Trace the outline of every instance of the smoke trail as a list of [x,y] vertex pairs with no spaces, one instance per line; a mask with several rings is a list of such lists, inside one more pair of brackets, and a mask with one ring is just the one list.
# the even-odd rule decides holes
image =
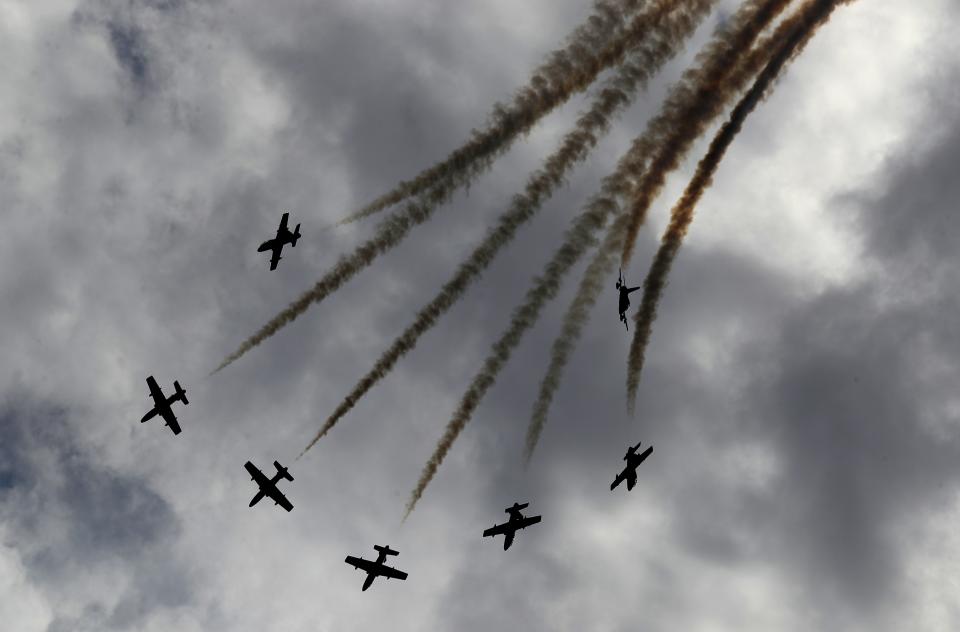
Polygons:
[[[331,270],[312,287],[240,345],[237,350],[227,356],[210,374],[217,373],[302,314],[313,304],[321,301],[382,254],[398,244],[414,227],[427,221],[439,205],[447,201],[460,185],[467,184],[474,175],[470,168],[449,171],[444,178],[415,201],[408,202],[403,209],[396,211],[383,220],[377,227],[376,234],[348,255],[341,257]],[[669,36],[665,33],[651,32],[650,12],[642,12],[634,18],[624,35],[603,50],[600,56],[591,58],[586,66],[594,70],[592,78],[604,68],[621,62],[628,49],[636,46],[650,35],[653,39]],[[588,72],[572,72],[573,79],[586,81]],[[672,0],[671,4],[683,3],[691,0]]]
[[629,356],[627,387],[628,403],[632,408],[645,358],[645,352],[657,313],[658,305],[674,260],[693,219],[696,205],[705,190],[712,182],[713,177],[726,151],[742,127],[744,121],[758,105],[786,64],[798,54],[821,26],[828,21],[833,11],[840,2],[849,3],[853,0],[808,0],[800,12],[790,20],[793,31],[790,36],[777,42],[778,47],[749,90],[732,110],[728,120],[717,133],[684,192],[672,210],[670,222],[644,282],[641,307],[634,318],[636,324]]
[[[612,273],[615,262],[613,253],[621,251],[629,234],[629,224],[638,220],[642,224],[652,201],[664,184],[667,170],[675,168],[687,153],[695,140],[760,70],[769,59],[770,51],[793,31],[786,20],[770,35],[764,38],[732,67],[727,69],[729,76],[721,79],[723,85],[691,106],[691,114],[675,117],[683,122],[670,140],[663,145],[657,158],[643,177],[631,202],[631,207],[609,231],[603,245],[589,265],[563,322],[562,329],[552,348],[550,364],[541,384],[528,429],[524,459],[529,463],[546,421],[552,400],[559,385],[562,373],[589,317],[590,311],[600,294],[604,280]],[[750,47],[760,32],[788,3],[782,3],[754,13],[740,13],[733,19],[740,24],[732,28],[727,41],[729,50],[739,55]]]
[[604,68],[618,62],[637,34],[635,25],[624,28],[626,19],[643,4],[642,0],[601,0],[594,3],[594,13],[567,37],[567,46],[550,54],[547,61],[535,70],[527,86],[517,91],[508,105],[495,104],[485,129],[472,131],[471,137],[464,145],[450,153],[444,160],[426,169],[411,180],[401,182],[389,192],[330,226],[338,226],[364,218],[422,192],[437,184],[454,172],[469,170],[471,175],[468,181],[488,168],[495,158],[507,151],[518,136],[529,131],[538,120],[588,86]]
[[584,159],[597,142],[599,135],[608,129],[611,115],[628,105],[638,87],[644,85],[661,66],[678,51],[685,39],[690,36],[717,0],[693,0],[685,7],[674,9],[675,0],[660,0],[653,3],[646,12],[653,30],[667,35],[661,39],[650,38],[641,43],[615,75],[599,93],[588,111],[580,115],[573,129],[565,137],[560,146],[528,180],[523,194],[515,196],[508,210],[501,215],[497,224],[439,292],[417,315],[414,321],[379,358],[372,369],[362,378],[330,416],[316,435],[302,452],[301,456],[331,429],[356,403],[362,396],[388,373],[399,359],[414,348],[420,336],[427,332],[455,303],[490,264],[502,248],[509,244],[521,226],[533,218],[543,203],[562,182],[569,169]]
[[[698,65],[685,73],[683,78],[672,91],[660,115],[650,122],[644,134],[635,139],[627,153],[620,160],[614,173],[604,179],[600,194],[591,200],[566,234],[563,244],[527,293],[524,303],[515,310],[507,330],[494,345],[483,366],[467,389],[422,473],[407,505],[407,516],[412,511],[454,442],[526,331],[536,322],[543,306],[556,295],[563,277],[588,249],[596,243],[595,232],[605,225],[611,215],[619,216],[612,233],[622,234],[627,224],[624,214],[619,213],[618,199],[635,191],[634,174],[642,173],[650,154],[661,155],[654,150],[666,144],[670,146],[676,131],[688,129],[688,121],[701,118],[703,111],[713,112],[708,105],[725,92],[723,82],[738,58],[750,45],[760,30],[788,4],[789,0],[748,0],[737,13],[729,28],[715,36],[704,52],[697,56]],[[752,37],[738,37],[743,31],[752,29]],[[660,161],[655,159],[651,169]],[[714,108],[719,115],[720,106]]]

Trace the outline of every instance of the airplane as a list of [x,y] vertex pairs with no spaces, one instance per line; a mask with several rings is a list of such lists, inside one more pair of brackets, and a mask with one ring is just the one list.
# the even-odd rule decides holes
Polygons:
[[515,503],[512,507],[505,509],[510,517],[508,522],[484,530],[483,537],[492,536],[501,534],[505,535],[504,546],[505,551],[511,546],[517,530],[526,528],[541,521],[541,516],[526,517],[521,514],[521,510],[529,506],[529,503]]
[[291,234],[287,226],[289,213],[283,213],[275,238],[269,240],[260,245],[257,252],[263,252],[268,250],[272,250],[272,255],[270,263],[270,270],[274,270],[282,257],[280,256],[283,246],[288,243],[295,247],[301,235],[299,231],[300,225],[299,223]]
[[638,286],[632,288],[628,287],[622,275],[622,270],[621,270],[615,286],[618,291],[619,295],[618,309],[620,319],[629,332],[629,328],[627,322],[626,312],[630,305],[629,294],[641,288]]
[[146,379],[150,394],[154,401],[154,407],[142,417],[141,423],[145,422],[159,414],[165,421],[175,435],[181,432],[177,419],[172,410],[171,404],[177,401],[181,401],[186,405],[189,403],[186,397],[185,390],[181,388],[177,380],[174,381],[175,393],[169,397],[165,396],[153,376],[148,376]]
[[353,556],[346,556],[345,562],[355,567],[355,569],[366,571],[367,575],[362,587],[362,591],[366,591],[372,584],[375,578],[380,576],[402,580],[406,579],[408,575],[407,573],[386,565],[383,563],[388,555],[399,556],[399,552],[391,549],[388,545],[384,546],[374,545],[374,549],[378,551],[378,557],[375,561],[362,558],[357,558]]
[[627,480],[627,487],[628,491],[632,490],[637,481],[637,477],[636,468],[654,451],[652,446],[649,447],[642,453],[637,456],[636,451],[643,442],[639,442],[636,446],[630,446],[624,458],[627,462],[626,467],[616,476],[610,488],[612,492],[623,480]]
[[290,502],[279,490],[276,484],[282,477],[290,481],[294,480],[288,471],[286,467],[282,466],[278,461],[274,461],[277,472],[272,479],[268,479],[260,470],[248,460],[244,465],[250,475],[252,480],[256,481],[260,489],[250,502],[248,506],[252,507],[265,496],[268,496],[275,501],[275,504],[282,506],[287,512],[292,511],[293,506]]

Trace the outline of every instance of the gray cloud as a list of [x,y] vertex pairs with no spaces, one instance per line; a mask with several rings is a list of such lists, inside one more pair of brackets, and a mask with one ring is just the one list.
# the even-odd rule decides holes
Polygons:
[[[959,551],[950,539],[956,502],[956,293],[953,160],[958,144],[952,75],[935,61],[956,57],[937,29],[956,22],[948,2],[895,8],[860,1],[822,31],[737,141],[702,206],[673,274],[651,342],[635,420],[623,415],[622,387],[628,340],[616,319],[614,279],[610,282],[561,386],[546,433],[529,470],[522,469],[522,437],[562,309],[552,310],[529,335],[409,521],[400,526],[404,502],[460,393],[562,232],[717,24],[715,15],[567,184],[439,327],[312,452],[291,468],[293,513],[246,505],[254,492],[241,464],[292,459],[343,395],[477,241],[585,105],[578,99],[546,120],[443,213],[335,297],[223,374],[204,380],[209,367],[370,232],[364,224],[320,235],[315,230],[445,155],[590,11],[580,1],[473,3],[82,3],[90,22],[70,21],[73,9],[39,3],[0,21],[1,76],[13,96],[0,107],[0,295],[3,307],[0,371],[8,404],[0,418],[0,563],[23,570],[23,594],[39,594],[56,630],[464,630],[522,625],[533,630],[944,630],[959,626],[950,585]],[[153,373],[166,388],[177,377],[190,393],[177,438],[157,423],[137,423],[149,404],[143,379]],[[411,578],[359,592],[360,576],[341,561],[389,541]],[[507,552],[479,534],[518,499],[545,517]],[[664,215],[690,174],[685,164],[654,207],[627,279],[638,282],[659,240]],[[109,23],[137,34],[151,88],[141,99],[110,43]],[[305,236],[273,273],[257,250],[287,209]],[[656,447],[632,493],[608,492],[626,446],[641,440]]]
[[[5,401],[0,419],[0,434],[5,439],[0,447],[0,460],[4,466],[0,511],[13,547],[20,552],[31,580],[50,591],[69,591],[84,581],[95,596],[82,605],[81,616],[66,614],[74,606],[53,602],[55,618],[49,630],[104,629],[130,630],[156,609],[176,608],[189,603],[192,582],[186,568],[170,556],[170,547],[179,535],[179,521],[169,504],[142,478],[117,472],[97,462],[97,456],[76,440],[65,409],[39,403],[24,395]],[[127,578],[126,586],[96,584],[103,574],[120,564]],[[74,600],[68,592],[64,600],[69,604]]]

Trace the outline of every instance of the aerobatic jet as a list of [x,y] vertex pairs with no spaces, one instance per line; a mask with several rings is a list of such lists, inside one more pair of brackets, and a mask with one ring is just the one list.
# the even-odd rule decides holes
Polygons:
[[515,503],[512,507],[506,508],[505,512],[509,514],[509,518],[508,522],[486,529],[483,533],[483,537],[500,535],[501,534],[505,535],[504,546],[504,550],[507,550],[513,542],[517,530],[523,529],[541,521],[541,516],[526,517],[522,515],[521,510],[529,506],[529,503]]
[[626,312],[630,305],[629,294],[641,288],[639,286],[631,288],[627,286],[625,281],[622,276],[622,271],[621,271],[615,286],[618,291],[619,295],[618,309],[620,319],[628,330]]
[[251,477],[256,482],[260,489],[249,503],[250,508],[260,501],[264,496],[268,496],[275,501],[275,504],[282,506],[287,512],[292,511],[293,506],[290,502],[279,490],[276,484],[282,478],[292,481],[294,480],[288,471],[286,467],[282,466],[278,461],[274,461],[277,472],[272,479],[268,479],[260,470],[248,460],[244,465]]
[[375,578],[380,576],[402,580],[406,579],[408,575],[407,573],[386,565],[383,563],[388,555],[397,556],[399,552],[391,549],[388,544],[387,546],[374,545],[374,549],[378,551],[378,556],[376,560],[368,560],[351,556],[345,557],[345,563],[352,565],[356,569],[365,571],[367,575],[362,587],[362,591],[366,591],[372,584]]
[[165,396],[153,376],[148,376],[146,379],[150,394],[154,401],[154,407],[142,417],[141,423],[145,422],[159,414],[165,421],[175,435],[181,432],[177,419],[172,410],[171,404],[177,401],[181,401],[186,405],[189,403],[186,397],[185,390],[181,388],[177,380],[174,381],[175,393],[168,397]]
[[611,491],[617,487],[623,480],[627,480],[627,487],[628,491],[632,490],[637,481],[637,477],[636,468],[654,451],[652,446],[648,447],[644,452],[638,455],[636,451],[643,442],[639,442],[636,446],[629,446],[626,454],[623,458],[628,462],[623,470],[616,476],[611,486]]
[[298,239],[301,237],[299,230],[301,224],[297,224],[292,234],[289,230],[287,225],[289,213],[283,213],[275,238],[269,240],[260,245],[257,252],[262,252],[272,250],[272,256],[270,262],[270,270],[274,270],[281,258],[282,247],[288,243],[295,247]]

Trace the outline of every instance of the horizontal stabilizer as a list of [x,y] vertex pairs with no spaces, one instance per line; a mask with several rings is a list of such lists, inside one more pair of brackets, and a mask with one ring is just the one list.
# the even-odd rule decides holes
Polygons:
[[288,469],[280,464],[279,462],[275,460],[274,464],[279,474],[289,481],[293,481],[295,479],[289,473]]
[[374,549],[379,552],[387,555],[398,556],[399,552],[392,549],[387,545],[382,546],[378,545],[374,545]]
[[186,393],[184,389],[180,386],[179,382],[175,380],[174,385],[176,392],[176,396],[184,403],[182,404],[188,405],[189,403],[186,397]]

